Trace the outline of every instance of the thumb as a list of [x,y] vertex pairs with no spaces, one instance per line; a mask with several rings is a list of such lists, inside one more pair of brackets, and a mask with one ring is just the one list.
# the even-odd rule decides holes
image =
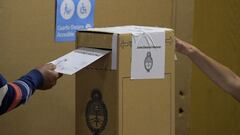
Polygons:
[[55,70],[56,69],[56,65],[55,65],[51,63],[50,62],[47,66],[48,69],[51,70]]

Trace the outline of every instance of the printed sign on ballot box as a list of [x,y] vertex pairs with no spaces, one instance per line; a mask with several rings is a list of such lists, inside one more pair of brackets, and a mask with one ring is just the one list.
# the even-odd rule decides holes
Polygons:
[[94,16],[95,0],[57,0],[56,13],[56,25],[55,40],[58,42],[74,42],[76,39],[76,34],[75,34],[77,30],[80,30],[94,27]]

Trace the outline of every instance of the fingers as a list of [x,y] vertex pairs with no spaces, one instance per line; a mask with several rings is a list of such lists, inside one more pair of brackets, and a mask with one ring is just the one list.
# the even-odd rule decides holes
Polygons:
[[45,65],[47,66],[46,67],[50,70],[55,70],[56,69],[56,65],[52,64],[53,63],[49,63]]
[[179,46],[184,44],[184,42],[178,38],[176,37],[175,36],[176,46],[176,47],[180,47]]
[[51,63],[50,63],[49,67],[49,71],[50,69],[52,73],[56,78],[57,79],[61,78],[63,75],[62,73],[57,73],[59,72],[53,71],[56,69],[56,65],[55,65]]
[[182,43],[180,39],[176,37],[175,36],[176,46],[175,44],[176,48],[176,51],[181,52],[182,52]]
[[182,53],[180,54],[184,54],[184,55],[188,56],[197,51],[198,51],[198,48],[195,47],[191,44],[180,39],[176,37],[175,36],[176,46],[176,51]]
[[38,89],[45,90],[49,89],[56,85],[57,81],[57,80],[63,75],[55,71],[56,67],[57,66],[51,63],[47,63],[49,64],[46,64],[37,68],[42,74],[44,79],[43,83],[41,87]]
[[58,73],[58,79],[62,77],[64,75],[62,73]]
[[56,65],[55,65],[51,63],[49,63],[48,66],[49,66],[49,70],[52,70],[53,72],[51,73],[55,75],[53,76],[56,76],[56,79],[58,79],[62,77],[63,75],[64,74],[60,73],[54,71],[56,69]]

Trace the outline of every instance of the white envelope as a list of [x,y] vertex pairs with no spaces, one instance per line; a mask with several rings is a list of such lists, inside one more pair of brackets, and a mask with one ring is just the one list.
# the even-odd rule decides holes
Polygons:
[[66,74],[71,75],[75,73],[92,63],[110,52],[111,51],[101,50],[102,49],[86,48],[83,47],[79,48],[49,63],[52,63],[56,65],[56,69],[55,70],[56,72]]

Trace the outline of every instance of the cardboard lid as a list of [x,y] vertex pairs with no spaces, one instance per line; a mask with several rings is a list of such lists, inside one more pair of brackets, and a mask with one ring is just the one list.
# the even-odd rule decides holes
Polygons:
[[96,28],[90,28],[84,31],[99,32],[109,33],[124,34],[138,34],[142,33],[157,32],[161,32],[170,31],[173,29],[165,28],[156,27],[140,26],[131,25],[127,26],[122,26],[112,27]]

